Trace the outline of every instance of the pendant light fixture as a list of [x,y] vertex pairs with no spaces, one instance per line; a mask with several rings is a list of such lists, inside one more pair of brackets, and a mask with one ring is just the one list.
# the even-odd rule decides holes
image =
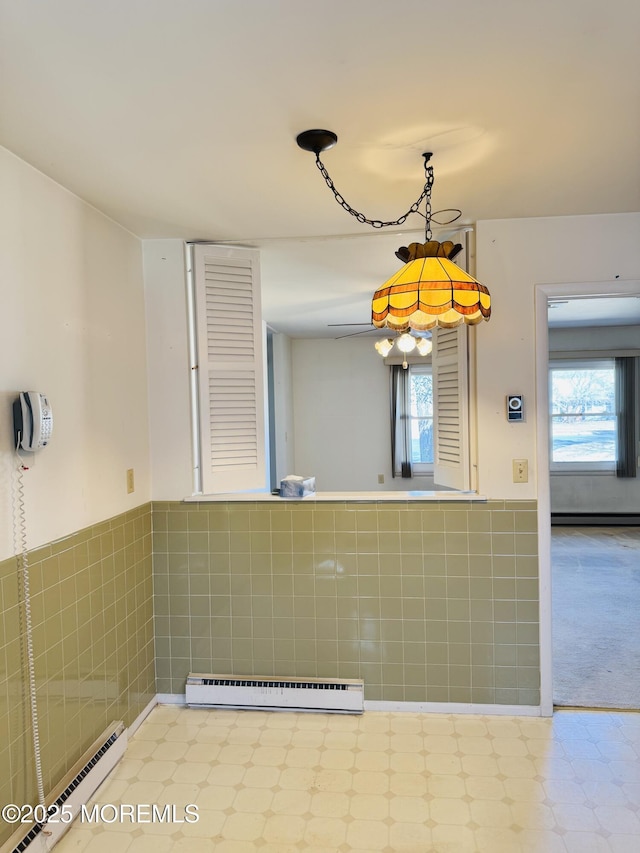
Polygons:
[[[320,158],[320,154],[337,143],[337,135],[331,131],[315,129],[302,132],[296,139],[298,146],[316,154],[316,164],[337,202],[360,222],[378,228],[402,225],[411,213],[420,213],[419,208],[425,202],[425,241],[400,248],[395,254],[406,263],[398,272],[375,291],[372,302],[372,325],[377,328],[387,328],[396,333],[396,337],[383,339],[375,344],[376,351],[386,357],[394,345],[404,354],[415,350],[424,355],[431,351],[431,342],[421,336],[412,335],[411,330],[423,332],[438,327],[453,328],[463,323],[473,325],[490,318],[491,302],[488,289],[452,261],[462,247],[450,241],[439,242],[432,239],[431,223],[436,221],[431,213],[431,190],[434,182],[433,167],[429,164],[431,153],[424,153],[425,184],[421,194],[407,212],[393,221],[371,220],[350,206],[336,188]],[[439,224],[451,224],[458,216],[448,222]]]
[[[427,204],[425,244],[413,243],[396,254],[407,261],[405,266],[380,287],[374,294],[372,302],[372,324],[378,328],[386,327],[403,333],[410,329],[425,331],[436,327],[453,328],[463,323],[473,325],[490,318],[491,304],[489,290],[451,260],[462,247],[450,241],[439,242],[432,239],[428,195]],[[432,174],[432,167],[426,166],[427,170]]]

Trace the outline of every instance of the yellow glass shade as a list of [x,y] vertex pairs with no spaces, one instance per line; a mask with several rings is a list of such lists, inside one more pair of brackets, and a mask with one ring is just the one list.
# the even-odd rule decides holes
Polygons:
[[427,330],[437,326],[452,328],[462,323],[473,324],[489,319],[491,312],[490,295],[487,288],[447,258],[427,257],[410,261],[375,292],[372,303],[372,324],[378,328],[387,327],[400,331],[410,329]]

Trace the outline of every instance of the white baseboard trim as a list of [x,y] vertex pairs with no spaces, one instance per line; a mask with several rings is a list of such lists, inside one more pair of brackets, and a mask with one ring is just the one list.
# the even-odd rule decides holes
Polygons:
[[128,728],[128,737],[131,737],[141,725],[152,710],[158,703],[158,697],[154,696],[147,705]]
[[542,716],[540,706],[485,704],[460,703],[392,701],[364,700],[364,711],[449,714],[501,715],[512,716]]
[[185,694],[157,694],[156,696],[157,704],[168,705],[182,705],[186,706],[186,698]]
[[[541,716],[542,712],[540,706],[456,703],[386,701],[364,700],[364,711],[447,714],[503,715],[510,716]],[[186,699],[184,694],[157,694],[157,704],[172,705],[186,705]]]

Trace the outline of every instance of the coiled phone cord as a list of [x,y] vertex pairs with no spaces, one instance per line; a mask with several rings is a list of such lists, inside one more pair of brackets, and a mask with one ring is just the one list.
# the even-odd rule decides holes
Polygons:
[[18,563],[18,573],[22,587],[24,626],[24,633],[26,641],[27,661],[32,729],[32,734],[38,801],[45,815],[46,807],[42,768],[37,701],[35,667],[34,661],[29,572],[23,474],[26,469],[16,449],[17,462],[14,483],[14,511],[13,520],[14,548]]

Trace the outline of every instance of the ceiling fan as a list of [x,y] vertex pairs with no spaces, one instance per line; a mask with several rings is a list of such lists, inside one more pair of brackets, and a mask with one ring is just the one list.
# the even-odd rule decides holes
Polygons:
[[327,324],[327,328],[336,327],[346,327],[351,328],[363,326],[368,327],[360,331],[356,331],[341,335],[335,338],[337,340],[344,338],[366,334],[373,332],[385,333],[385,329],[378,329],[370,322],[366,323],[331,323]]
[[[327,324],[327,328],[334,327],[346,327],[367,326],[368,328],[355,332],[348,333],[343,335],[339,335],[335,340],[367,334],[373,332],[378,333],[379,337],[384,338],[389,336],[389,330],[384,328],[377,328],[370,323],[335,323]],[[432,337],[431,331],[426,331],[412,330],[413,336],[428,339]]]

